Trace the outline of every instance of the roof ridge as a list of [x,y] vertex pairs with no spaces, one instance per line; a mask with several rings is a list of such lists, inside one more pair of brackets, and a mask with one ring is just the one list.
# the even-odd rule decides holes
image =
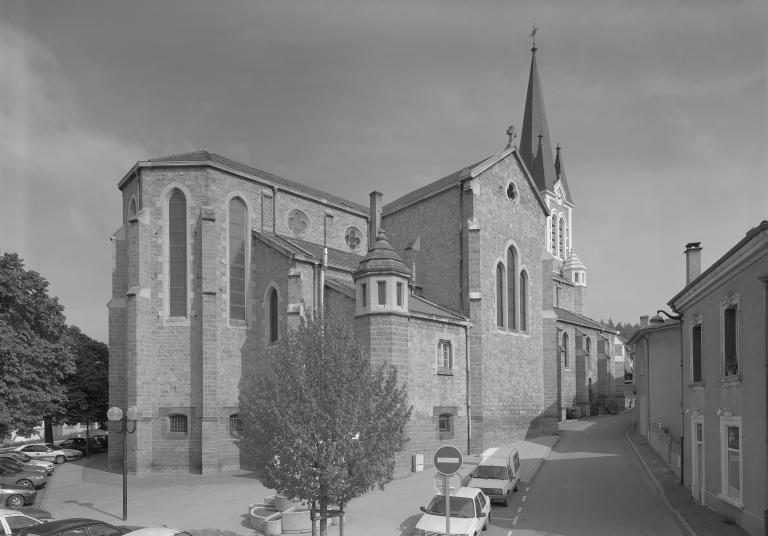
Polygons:
[[429,304],[437,308],[456,315],[469,320],[469,318],[464,316],[460,313],[449,308],[438,304],[427,299],[422,296],[412,294],[411,297],[416,298]]

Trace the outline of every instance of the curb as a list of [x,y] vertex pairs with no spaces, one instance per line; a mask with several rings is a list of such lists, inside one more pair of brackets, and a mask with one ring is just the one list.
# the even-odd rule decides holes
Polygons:
[[629,428],[625,434],[625,438],[632,448],[638,458],[642,463],[647,472],[666,505],[681,528],[690,536],[699,536],[690,526],[679,512],[670,504],[660,483],[658,482],[650,468],[631,440],[628,435],[634,426],[636,421],[632,421]]
[[[56,467],[52,475],[49,479],[46,485],[45,489],[45,493],[42,500],[39,504],[39,508],[42,510],[45,510],[45,505],[50,493],[55,477],[57,476],[59,467],[57,467]],[[63,463],[62,465],[60,467],[63,467]]]
[[529,478],[528,477],[527,481],[520,480],[520,484],[530,485],[541,468],[546,460],[548,459],[552,451],[552,448],[556,445],[559,440],[559,436],[556,436],[557,438],[550,448],[544,458],[540,458],[536,459],[539,460],[534,467]]

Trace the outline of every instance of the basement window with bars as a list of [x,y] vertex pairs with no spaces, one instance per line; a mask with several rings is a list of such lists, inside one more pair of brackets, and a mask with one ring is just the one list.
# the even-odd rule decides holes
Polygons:
[[188,429],[187,424],[187,417],[184,415],[169,415],[169,432],[175,434],[187,434]]
[[240,435],[243,430],[243,425],[241,420],[238,414],[233,414],[229,416],[229,420],[230,434],[235,437],[240,437]]
[[446,439],[450,439],[454,437],[453,424],[453,415],[449,413],[444,413],[439,415],[438,420],[438,427],[439,435],[441,440]]

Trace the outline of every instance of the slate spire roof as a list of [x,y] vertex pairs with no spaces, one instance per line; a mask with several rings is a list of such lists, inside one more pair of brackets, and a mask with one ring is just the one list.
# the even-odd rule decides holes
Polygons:
[[377,273],[386,272],[399,274],[410,278],[411,272],[402,260],[397,254],[387,240],[383,230],[380,230],[375,243],[371,248],[359,264],[359,268],[351,274],[354,279],[369,273]]
[[555,169],[558,180],[560,180],[567,200],[572,202],[571,196],[566,178],[566,175],[564,166],[564,162],[561,155],[561,149],[558,142],[556,150]]
[[[537,188],[541,191],[553,191],[558,178],[553,157],[552,143],[549,133],[541,84],[536,58],[536,47],[532,49],[532,57],[520,145],[520,155],[531,173]],[[565,186],[566,196],[570,202],[570,197]]]

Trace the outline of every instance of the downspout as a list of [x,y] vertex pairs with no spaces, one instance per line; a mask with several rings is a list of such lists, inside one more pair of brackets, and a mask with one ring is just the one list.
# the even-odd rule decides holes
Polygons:
[[[764,393],[765,397],[764,408],[766,412],[766,436],[763,441],[768,442],[768,275],[757,277],[763,284],[765,288],[764,297],[764,312],[765,320],[764,343],[765,360],[764,365],[765,370],[764,375],[765,380]],[[764,491],[765,495],[764,522],[764,534],[768,535],[768,448],[764,448],[766,459],[766,464],[764,470],[766,475],[766,479]]]
[[684,409],[684,380],[683,376],[684,370],[684,354],[683,343],[684,339],[683,320],[683,313],[679,312],[673,305],[672,309],[675,314],[679,315],[680,341],[680,348],[681,352],[680,357],[680,452],[680,479],[679,484],[684,486],[684,460],[685,456],[684,443],[685,430]]
[[463,240],[464,206],[464,194],[463,183],[461,183],[460,192],[460,214],[459,237],[459,270],[460,304],[460,313],[464,315],[464,294],[463,265],[464,257]]
[[640,338],[644,339],[646,342],[645,346],[646,350],[646,381],[647,385],[646,400],[646,412],[647,414],[646,427],[647,436],[646,436],[649,446],[650,444],[650,397],[650,343],[649,339],[643,334]]
[[325,275],[326,270],[328,263],[328,248],[324,246],[323,250],[323,254],[322,265],[320,269],[320,278],[319,301],[319,305],[321,313],[324,313],[324,297]]
[[470,371],[470,333],[471,325],[465,325],[466,343],[465,342],[466,354],[466,397],[467,419],[467,455],[471,455],[471,438],[472,432],[471,421],[470,386],[471,388]]

